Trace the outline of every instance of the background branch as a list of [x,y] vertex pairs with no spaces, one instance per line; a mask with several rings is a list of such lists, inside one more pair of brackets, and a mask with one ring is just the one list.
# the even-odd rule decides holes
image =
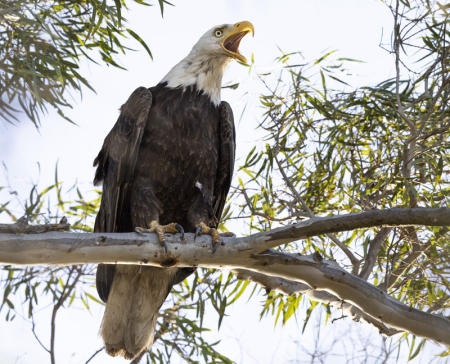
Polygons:
[[18,219],[16,223],[12,224],[0,224],[0,233],[7,234],[34,234],[47,232],[54,231],[69,231],[70,225],[64,216],[59,223],[55,224],[29,225],[27,216],[22,218]]
[[326,304],[339,310],[341,310],[353,320],[357,322],[361,322],[361,319],[377,328],[379,332],[387,336],[391,336],[401,331],[394,329],[387,326],[382,322],[368,315],[355,306],[343,301],[336,296],[325,291],[315,290],[308,285],[304,283],[288,280],[283,278],[266,275],[261,273],[243,269],[234,269],[233,271],[239,279],[245,280],[249,280],[261,285],[267,289],[271,290],[275,290],[287,295],[299,293],[314,301],[317,301]]
[[372,271],[374,266],[376,262],[377,257],[382,244],[387,238],[392,229],[390,228],[382,228],[376,235],[369,243],[369,248],[366,259],[365,258],[365,263],[359,275],[361,279],[367,280],[367,279]]

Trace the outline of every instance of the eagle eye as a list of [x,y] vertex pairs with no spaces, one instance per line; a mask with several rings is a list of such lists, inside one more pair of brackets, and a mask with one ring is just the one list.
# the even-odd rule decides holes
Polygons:
[[214,32],[215,37],[219,38],[223,35],[223,31],[220,29],[216,29]]

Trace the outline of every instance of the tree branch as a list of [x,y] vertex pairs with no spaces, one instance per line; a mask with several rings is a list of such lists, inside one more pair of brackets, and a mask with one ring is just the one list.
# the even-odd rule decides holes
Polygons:
[[16,223],[12,224],[0,224],[0,234],[35,234],[53,231],[69,231],[71,225],[67,223],[67,220],[64,216],[59,223],[55,224],[31,225],[29,225],[26,217],[21,217],[23,218],[18,219]]
[[367,280],[374,267],[380,249],[382,245],[385,241],[392,229],[390,228],[382,228],[376,235],[369,244],[369,250],[366,258],[365,263],[359,275],[360,278]]
[[374,325],[379,331],[381,333],[387,336],[391,336],[400,332],[399,330],[390,328],[380,321],[366,314],[356,307],[325,291],[319,290],[315,290],[306,284],[277,277],[265,275],[265,274],[243,269],[234,269],[233,271],[239,279],[252,281],[259,284],[268,289],[272,290],[276,290],[287,295],[299,293],[307,297],[312,300],[320,302],[331,306],[339,310],[341,310],[353,320],[357,322],[363,320],[370,324]]
[[70,264],[103,263],[144,264],[162,267],[170,266],[245,269],[272,276],[307,284],[315,290],[325,291],[356,307],[369,316],[394,328],[450,345],[450,321],[443,317],[426,313],[407,306],[392,298],[383,291],[354,275],[347,272],[332,262],[322,260],[318,255],[314,258],[305,256],[285,254],[266,250],[273,247],[311,236],[366,227],[381,226],[429,225],[442,226],[450,225],[450,208],[433,209],[423,208],[402,209],[396,208],[385,210],[375,210],[339,216],[317,217],[294,224],[245,237],[223,238],[216,252],[211,254],[210,237],[202,236],[195,241],[193,234],[186,234],[184,242],[178,234],[165,237],[169,248],[167,255],[159,243],[155,234],[119,233],[73,233],[53,232],[29,235],[23,234],[0,234],[0,264]]
[[249,269],[292,280],[306,282],[314,289],[327,291],[350,303],[372,317],[394,328],[406,331],[450,346],[450,320],[443,317],[426,313],[408,306],[394,299],[382,290],[328,262],[315,262],[312,258],[283,254],[272,251],[261,254],[252,255],[256,260]]

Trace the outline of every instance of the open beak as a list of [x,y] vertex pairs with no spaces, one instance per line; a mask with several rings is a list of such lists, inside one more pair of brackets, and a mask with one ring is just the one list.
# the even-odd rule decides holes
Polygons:
[[248,21],[243,21],[235,24],[229,34],[226,34],[221,44],[222,47],[229,56],[238,60],[244,63],[247,62],[245,57],[239,53],[239,49],[240,42],[244,36],[251,32],[254,36],[254,29],[253,24]]

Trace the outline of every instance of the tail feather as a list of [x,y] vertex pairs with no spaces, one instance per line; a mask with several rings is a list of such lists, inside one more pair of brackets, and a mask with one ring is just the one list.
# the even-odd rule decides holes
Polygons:
[[116,270],[106,306],[101,329],[101,335],[105,343],[106,352],[113,356],[121,355],[128,359],[132,359],[151,346],[154,340],[156,322],[159,310],[171,289],[177,269],[175,268],[166,269],[150,267],[119,265]]

